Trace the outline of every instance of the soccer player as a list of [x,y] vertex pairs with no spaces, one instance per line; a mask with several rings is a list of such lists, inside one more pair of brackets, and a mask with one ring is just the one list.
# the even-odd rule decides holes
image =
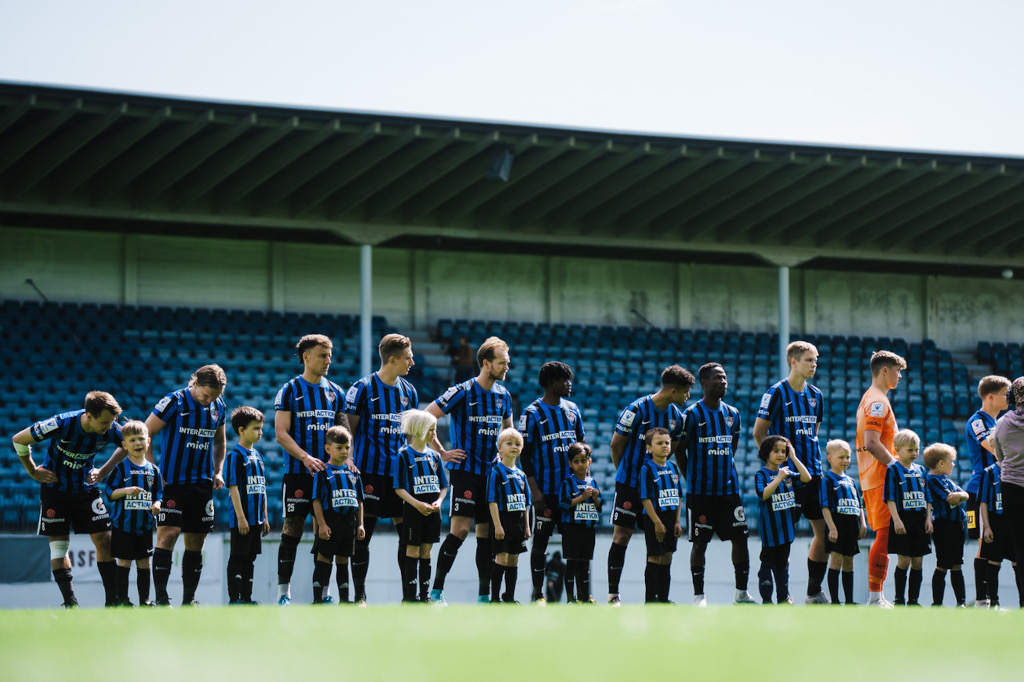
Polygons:
[[811,604],[829,603],[821,589],[827,567],[828,555],[825,548],[826,525],[823,519],[820,503],[821,473],[821,454],[817,434],[824,415],[823,398],[820,390],[807,382],[816,374],[818,354],[816,346],[805,341],[795,341],[787,347],[786,356],[790,369],[788,377],[771,386],[762,398],[753,430],[753,436],[758,448],[769,434],[785,436],[791,443],[797,457],[811,473],[811,481],[805,484],[798,479],[794,479],[795,509],[796,521],[802,513],[808,520],[814,532],[808,551],[807,567],[809,576],[805,602]]
[[[592,448],[585,443],[573,443],[567,453],[570,472],[562,484],[559,495],[559,505],[561,509],[561,525],[562,543],[566,559],[563,578],[568,602],[591,603],[590,580],[590,563],[593,557],[596,538],[596,530],[603,501],[596,483],[590,474],[590,467],[592,460]],[[556,552],[551,562],[561,556]]]
[[[515,465],[524,443],[521,434],[513,428],[507,426],[497,437],[498,460],[488,472],[486,493],[489,513],[491,519],[490,537],[495,558],[492,570],[490,590],[490,603],[518,604],[514,597],[516,587],[518,555],[526,550],[525,541],[530,537],[529,510],[531,503],[530,492],[525,473]],[[504,576],[506,587],[505,592],[501,594],[501,584]]]
[[756,603],[747,590],[749,575],[748,528],[739,491],[735,459],[741,431],[740,417],[737,409],[723,401],[728,387],[728,376],[721,364],[713,362],[701,366],[698,375],[704,394],[703,398],[689,407],[684,414],[681,455],[687,481],[687,504],[689,539],[692,544],[690,563],[696,606],[707,606],[704,591],[705,559],[707,545],[716,533],[722,541],[731,541],[735,581],[734,604],[751,604]]
[[1021,570],[1017,563],[1009,529],[1004,526],[1001,487],[1001,465],[997,462],[985,469],[979,489],[979,514],[983,531],[982,555],[987,565],[986,583],[987,587],[986,602],[991,609],[999,609],[998,575],[1003,559],[1009,560],[1016,576],[1020,575]]
[[[187,386],[170,393],[159,401],[145,422],[152,438],[162,433],[160,469],[165,483],[162,507],[158,519],[156,547],[153,556],[153,576],[157,606],[170,606],[167,589],[172,563],[172,552],[179,536],[183,534],[184,550],[182,557],[183,605],[196,605],[195,594],[202,572],[202,551],[207,534],[214,528],[214,510],[213,491],[224,487],[223,468],[226,452],[226,404],[222,397],[226,384],[226,374],[218,364],[201,366],[192,376]],[[146,458],[154,463],[152,440]]]
[[969,418],[965,426],[965,439],[972,466],[972,475],[965,487],[969,497],[966,507],[967,529],[968,538],[979,542],[974,564],[976,594],[975,607],[983,608],[988,606],[986,586],[989,562],[983,557],[983,545],[978,512],[979,508],[978,493],[983,472],[995,462],[994,447],[990,438],[992,430],[1000,413],[1008,408],[1007,394],[1010,387],[1010,381],[1004,377],[993,375],[980,379],[977,392],[982,401],[982,407]]
[[128,590],[131,562],[135,560],[137,569],[137,584],[140,606],[152,606],[149,598],[151,583],[150,558],[153,552],[153,536],[154,518],[159,514],[163,489],[162,477],[158,467],[144,458],[149,444],[148,431],[142,421],[130,420],[121,429],[123,438],[122,447],[128,454],[115,468],[106,481],[106,494],[111,503],[111,550],[116,562],[116,603],[121,606],[133,606],[128,596]]
[[525,441],[520,463],[530,485],[535,515],[531,553],[532,601],[544,605],[544,578],[547,555],[546,551],[559,515],[559,491],[568,474],[567,451],[573,443],[586,441],[581,414],[576,404],[565,399],[571,394],[574,375],[570,366],[562,362],[552,361],[544,364],[539,371],[539,383],[545,394],[525,409],[520,419],[520,430]]
[[491,519],[485,499],[487,488],[487,473],[494,460],[499,432],[512,426],[511,395],[498,381],[504,380],[510,365],[509,346],[498,337],[488,337],[477,350],[477,361],[481,370],[475,378],[449,388],[426,409],[438,420],[445,414],[451,415],[449,430],[452,450],[445,452],[436,436],[431,444],[433,449],[441,453],[450,471],[450,530],[440,548],[437,570],[430,596],[431,601],[446,604],[443,590],[446,577],[452,566],[459,550],[474,523],[476,527],[476,562],[478,573],[478,602],[489,602],[492,556],[488,535]]
[[[792,543],[795,538],[795,521],[793,511],[796,506],[793,479],[797,478],[806,485],[811,479],[811,475],[786,436],[774,435],[765,438],[759,446],[758,457],[765,465],[754,475],[755,491],[759,497],[759,525],[762,548],[760,556],[761,564],[758,575],[760,595],[764,604],[772,604],[773,577],[778,604],[793,603],[789,590],[789,557]],[[798,470],[794,472],[784,465],[790,460]]]
[[333,344],[326,335],[310,334],[302,337],[296,345],[296,353],[303,366],[303,373],[284,384],[275,398],[275,432],[277,441],[289,456],[287,469],[282,482],[282,493],[284,504],[284,521],[278,556],[278,605],[285,606],[291,603],[290,585],[297,548],[303,534],[306,517],[312,512],[313,475],[326,467],[325,434],[336,424],[348,425],[345,413],[345,393],[337,384],[327,379],[332,359]]
[[645,572],[645,603],[670,603],[668,598],[671,579],[671,561],[677,546],[677,540],[682,532],[681,524],[682,492],[679,471],[675,463],[667,461],[672,452],[672,440],[668,429],[656,426],[645,433],[645,444],[650,457],[643,462],[640,474],[640,498],[645,514],[643,521],[647,551],[647,560]]
[[[327,467],[314,476],[313,512],[317,522],[318,536],[313,577],[314,604],[327,603],[323,595],[324,589],[330,582],[332,557],[336,557],[339,601],[342,605],[349,602],[347,577],[348,573],[347,563],[355,550],[355,542],[364,536],[363,515],[363,488],[358,474],[348,467],[352,437],[346,428],[334,425],[325,434],[325,447],[328,457]],[[364,602],[356,602],[360,606],[366,606]]]
[[381,339],[378,348],[381,364],[379,370],[361,379],[350,387],[345,400],[349,426],[354,436],[353,460],[361,478],[364,497],[364,537],[358,541],[351,564],[356,602],[365,602],[365,584],[369,563],[369,544],[379,518],[392,518],[399,540],[399,571],[403,575],[406,556],[403,528],[403,502],[396,494],[394,479],[398,451],[404,444],[401,427],[402,412],[418,407],[417,390],[404,378],[414,365],[411,340],[399,334],[388,334]]
[[[888,551],[898,556],[897,567],[894,572],[895,588],[895,605],[919,605],[918,600],[922,578],[922,558],[931,552],[928,536],[932,531],[932,516],[929,492],[926,483],[926,472],[922,466],[914,463],[920,453],[920,440],[916,433],[908,429],[903,429],[894,436],[897,460],[887,468],[884,486],[884,498],[891,514]],[[909,567],[909,587],[906,581]]]
[[436,418],[425,411],[414,409],[402,413],[401,430],[409,442],[399,450],[394,475],[394,489],[403,502],[405,560],[403,570],[403,602],[429,602],[428,592],[431,569],[431,547],[440,540],[440,508],[448,489],[448,482],[440,455],[429,446],[436,436]]
[[263,437],[264,414],[253,407],[243,406],[235,409],[231,416],[232,427],[238,437],[238,443],[228,456],[226,481],[232,505],[229,511],[230,549],[227,571],[227,581],[230,604],[259,604],[252,600],[254,565],[255,559],[261,552],[261,538],[269,534],[270,528],[267,507],[266,475],[264,459],[255,446]]
[[923,459],[929,471],[926,481],[932,502],[936,567],[932,578],[933,606],[942,606],[945,587],[945,575],[949,572],[957,607],[965,608],[965,585],[962,571],[966,516],[964,507],[969,498],[968,494],[950,478],[957,456],[956,449],[949,445],[939,443],[928,446],[923,453]]
[[612,463],[616,466],[615,491],[612,514],[613,536],[608,555],[608,603],[612,606],[620,606],[619,585],[624,565],[626,550],[642,509],[639,487],[639,476],[642,465],[648,457],[645,441],[645,433],[653,427],[667,428],[671,436],[673,452],[678,450],[683,427],[683,413],[680,406],[685,406],[695,379],[689,371],[677,365],[670,365],[661,372],[661,386],[657,392],[634,400],[619,415],[610,446]]
[[854,591],[853,558],[859,551],[858,540],[866,535],[866,523],[855,482],[845,473],[851,462],[851,447],[845,440],[833,439],[826,444],[826,456],[830,468],[822,478],[822,512],[828,531],[826,548],[830,556],[828,572],[828,582],[832,604],[839,604],[839,581],[841,568],[843,587],[846,598],[845,604],[854,605]]
[[[13,436],[12,441],[21,463],[32,479],[40,483],[40,517],[38,533],[49,537],[51,570],[67,609],[79,606],[72,587],[71,563],[68,555],[70,532],[88,533],[96,549],[97,565],[104,587],[106,607],[116,605],[115,565],[111,552],[110,518],[96,483],[106,477],[92,467],[96,453],[112,443],[116,446],[123,441],[121,430],[115,421],[122,409],[111,394],[100,391],[92,391],[86,395],[84,409],[59,414],[37,422]],[[31,446],[49,439],[49,447],[41,465],[37,466],[32,457]],[[112,457],[104,467],[113,468]]]
[[875,531],[875,539],[869,552],[868,606],[892,607],[882,594],[889,562],[888,555],[889,528],[891,516],[884,499],[885,469],[895,461],[893,439],[898,427],[887,393],[896,388],[907,365],[902,357],[889,351],[876,351],[870,361],[872,384],[863,395],[858,407],[856,441],[858,470],[868,525]]

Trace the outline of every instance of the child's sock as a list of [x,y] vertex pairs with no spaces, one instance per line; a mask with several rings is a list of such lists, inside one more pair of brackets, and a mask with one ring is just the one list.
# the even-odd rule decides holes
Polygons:
[[973,562],[975,578],[976,596],[976,601],[983,601],[988,598],[987,583],[989,562],[985,559],[976,556]]
[[[789,598],[789,589],[788,582],[789,578],[788,571],[788,562],[783,562],[779,561],[772,568],[772,572],[775,580],[777,597],[777,603],[781,604],[786,603]],[[820,592],[820,583],[817,593]]]
[[452,567],[456,556],[463,542],[463,540],[452,534],[448,534],[441,545],[439,553],[438,566],[434,578],[433,589],[444,590],[445,579]]
[[149,568],[137,568],[137,586],[140,605],[149,602],[150,596],[151,573]]
[[1024,608],[1024,571],[1019,564],[1018,566],[1013,566],[1014,575],[1019,597],[1019,607]]
[[349,565],[348,561],[336,564],[336,582],[338,589],[338,603],[345,603],[350,601]]
[[227,574],[227,585],[229,602],[233,603],[241,601],[241,583],[243,578],[240,557],[233,555],[229,557],[226,570]]
[[906,601],[905,597],[906,591],[907,573],[908,569],[897,567],[894,572],[895,592],[895,598],[894,603],[898,605],[904,605]]
[[932,580],[933,602],[933,606],[942,606],[943,602],[945,587],[945,573],[936,568],[933,573]]
[[429,596],[431,568],[431,560],[428,556],[427,558],[420,558],[418,562],[419,600],[425,603]]
[[907,604],[919,604],[920,589],[923,581],[923,570],[911,568],[909,574],[908,593]]
[[364,521],[364,539],[356,541],[354,554],[350,561],[351,563],[352,582],[354,586],[357,600],[365,598],[365,583],[370,559],[369,544],[378,520],[376,517],[366,517]]
[[988,563],[987,578],[986,582],[987,586],[987,598],[992,606],[998,605],[999,601],[999,593],[998,595],[999,584],[998,575],[1002,564],[996,564]]
[[827,580],[830,597],[832,604],[839,604],[839,587],[840,569],[827,568]]
[[129,601],[128,590],[130,574],[130,567],[117,565],[115,569],[116,573],[116,591],[114,601],[118,604]]
[[502,600],[507,603],[513,603],[515,600],[515,592],[517,583],[518,571],[518,566],[507,566],[505,569],[505,575],[506,591],[502,596]]
[[608,559],[608,590],[609,594],[618,594],[621,577],[624,566],[626,551],[627,547],[613,542],[609,548]]
[[659,580],[659,565],[648,561],[645,566],[645,572],[644,576],[645,586],[645,603],[653,603],[657,601],[658,586]]
[[500,601],[501,583],[506,571],[506,567],[494,562],[492,566],[490,590],[490,597],[491,603],[499,603]]
[[244,570],[241,588],[241,598],[243,602],[248,603],[252,601],[253,586],[254,568],[255,557],[250,557],[243,565]]
[[589,602],[591,598],[590,579],[590,560],[579,560],[577,563],[577,587],[578,599],[582,602]]
[[330,576],[332,565],[330,562],[323,562],[316,559],[312,578],[313,598],[313,604],[323,603],[323,588],[330,580]]
[[669,594],[671,579],[671,564],[663,564],[660,568],[659,582],[658,599],[660,602],[667,603],[669,600]]
[[563,580],[565,588],[567,603],[575,601],[575,582],[577,575],[576,565],[578,561],[571,559],[566,561],[565,573]]
[[773,582],[771,568],[767,561],[762,561],[761,566],[758,572],[758,587],[760,595],[764,604],[772,604]]
[[417,597],[418,579],[418,557],[412,557],[406,556],[404,562],[401,573],[402,577],[402,587],[403,601],[408,602],[416,601]]
[[854,604],[854,574],[853,569],[849,571],[843,571],[842,576],[843,588],[846,599],[845,604]]
[[950,574],[950,581],[955,597],[957,606],[964,605],[966,600],[965,583],[962,570],[957,569],[953,569]]

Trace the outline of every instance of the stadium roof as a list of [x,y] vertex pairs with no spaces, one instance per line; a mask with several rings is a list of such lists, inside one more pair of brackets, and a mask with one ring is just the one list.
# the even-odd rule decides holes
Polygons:
[[426,248],[493,248],[527,252],[650,257],[683,261],[747,262],[920,272],[994,272],[996,268],[1024,265],[1024,158],[721,140],[194,100],[0,82],[0,224],[10,225],[290,239],[323,238],[325,230],[341,241]]

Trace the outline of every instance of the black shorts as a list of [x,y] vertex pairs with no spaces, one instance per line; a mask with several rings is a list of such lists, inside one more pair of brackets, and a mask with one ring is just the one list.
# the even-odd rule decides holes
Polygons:
[[111,551],[114,559],[129,560],[144,560],[153,555],[153,535],[151,530],[137,534],[131,533],[113,528],[111,532]]
[[748,537],[749,532],[741,499],[738,495],[711,496],[701,495],[688,495],[686,500],[687,510],[688,538],[690,542],[709,542],[716,533],[722,541],[731,540],[735,537]]
[[522,512],[499,512],[499,519],[506,536],[500,540],[495,537],[495,531],[493,523],[489,529],[489,537],[491,541],[493,554],[507,553],[512,554],[519,554],[526,551],[525,537],[526,533],[526,521]]
[[989,511],[989,520],[993,535],[993,542],[981,542],[981,558],[991,562],[1000,562],[1004,560],[1015,561],[1015,554],[1011,537],[1001,514],[995,514]]
[[890,520],[888,544],[888,553],[904,556],[913,557],[923,556],[931,553],[929,537],[925,530],[926,511],[899,511],[900,516],[906,530],[906,534],[900,535],[895,532],[894,520]]
[[593,557],[596,541],[596,528],[581,525],[564,523],[561,527],[563,558],[567,560],[576,560],[591,561]]
[[111,530],[111,524],[109,514],[98,489],[76,493],[61,492],[47,486],[40,486],[40,518],[38,526],[38,534],[52,537],[70,535],[72,530],[77,534],[93,534]]
[[350,557],[354,555],[356,536],[356,513],[341,514],[331,511],[325,511],[324,515],[326,523],[331,532],[331,537],[327,540],[318,538],[316,544],[316,551],[326,557]]
[[966,517],[967,537],[972,540],[978,540],[981,536],[979,502],[978,497],[976,493],[968,493],[969,497],[965,505]]
[[963,523],[956,521],[933,520],[933,534],[932,538],[934,543],[937,567],[947,569],[963,565],[963,557],[965,538],[965,528]]
[[402,517],[404,501],[398,497],[393,486],[393,478],[389,476],[365,473],[360,475],[363,487],[364,516],[373,516],[379,518]]
[[558,520],[560,516],[560,510],[558,506],[558,493],[551,493],[544,496],[544,506],[538,514],[536,506],[532,510],[533,522],[532,526],[534,536],[544,536],[550,538],[553,534],[558,524]]
[[262,529],[260,525],[250,525],[249,532],[245,535],[241,535],[236,527],[230,528],[230,548],[229,555],[235,557],[241,557],[252,560],[261,553],[262,539]]
[[796,505],[793,511],[794,523],[798,521],[801,515],[810,520],[823,520],[820,495],[822,480],[822,476],[814,475],[809,482],[805,484],[796,479],[794,483],[794,497]]
[[424,515],[407,503],[403,503],[404,507],[402,513],[404,538],[407,545],[414,546],[437,543],[440,539],[441,525],[441,516],[440,512]]
[[666,530],[663,540],[659,542],[657,538],[655,524],[651,518],[643,517],[643,523],[648,557],[657,556],[662,556],[667,553],[674,553],[677,548],[678,538],[674,535],[675,511],[664,512],[659,512],[659,518],[665,526]]
[[860,515],[843,514],[833,513],[832,517],[838,533],[838,539],[834,543],[828,540],[828,535],[826,529],[826,549],[828,553],[836,552],[844,556],[853,556],[860,553],[859,542]]
[[611,521],[613,525],[633,529],[637,526],[638,520],[643,510],[638,488],[617,482],[615,486],[615,493]]
[[210,481],[188,484],[169,484],[164,487],[163,500],[158,518],[158,526],[168,526],[175,527],[186,533],[210,533],[214,527],[214,514],[213,485]]
[[459,516],[473,518],[476,523],[491,524],[491,519],[489,509],[486,499],[486,480],[485,476],[452,469],[449,476],[450,490],[450,517]]
[[282,481],[282,502],[283,518],[296,518],[305,519],[307,515],[312,514],[312,500],[314,495],[313,484],[314,479],[313,475],[306,473],[284,474]]

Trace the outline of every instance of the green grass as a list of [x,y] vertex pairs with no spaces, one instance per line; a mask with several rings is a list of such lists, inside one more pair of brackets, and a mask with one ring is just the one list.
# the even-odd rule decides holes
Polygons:
[[367,680],[580,680],[721,680],[916,680],[1017,680],[1024,639],[1024,617],[1021,613],[922,608],[887,612],[862,608],[713,607],[706,610],[680,606],[607,608],[602,606],[549,607],[455,606],[444,609],[399,606],[368,608],[298,606],[285,609],[268,606],[152,610],[0,611],[0,680],[120,680],[134,676],[166,680],[307,680],[312,679]]

